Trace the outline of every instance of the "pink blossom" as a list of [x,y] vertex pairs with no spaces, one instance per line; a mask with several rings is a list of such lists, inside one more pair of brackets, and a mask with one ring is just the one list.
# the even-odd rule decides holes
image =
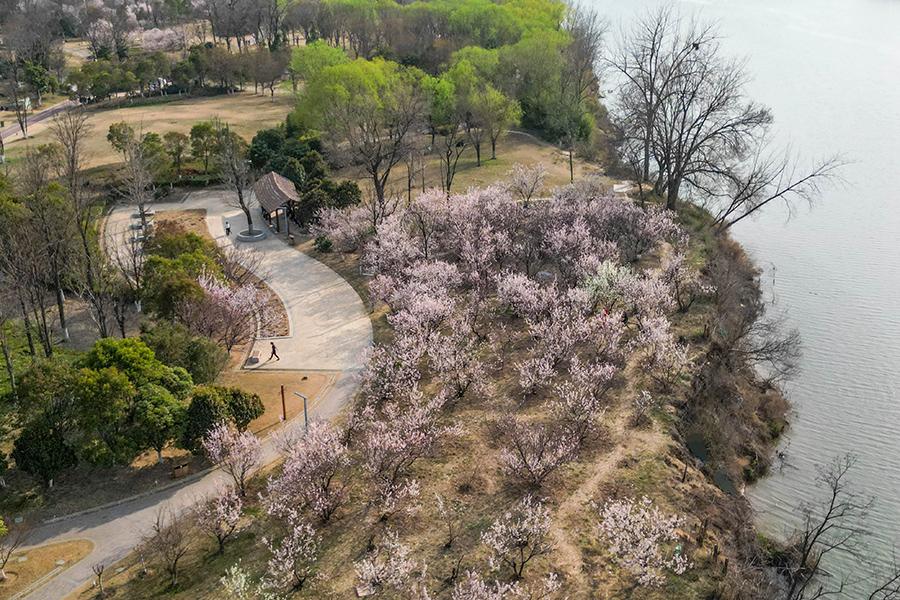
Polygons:
[[312,574],[317,558],[321,539],[310,525],[297,519],[293,523],[286,537],[276,546],[274,542],[267,538],[262,540],[272,554],[267,565],[267,571],[262,583],[264,588],[278,591],[282,593],[301,588],[305,582]]
[[207,434],[203,439],[203,446],[212,462],[222,468],[233,480],[242,497],[246,495],[246,480],[261,464],[262,455],[260,443],[254,434],[248,431],[238,432],[224,422],[221,422],[211,430]]
[[639,501],[628,499],[607,501],[599,510],[600,520],[596,527],[597,532],[609,545],[610,552],[615,555],[620,564],[636,576],[640,585],[649,586],[662,585],[665,581],[663,571],[668,569],[677,574],[682,574],[691,566],[683,555],[677,553],[667,557],[663,545],[667,542],[673,543],[680,539],[681,535],[678,530],[683,524],[683,518],[676,516],[667,516],[645,496]]
[[489,563],[492,569],[498,570],[505,566],[510,568],[514,577],[520,579],[528,562],[539,556],[550,553],[554,547],[550,537],[552,518],[549,510],[538,500],[529,495],[495,521],[487,531],[482,534],[482,543],[490,550]]
[[575,459],[579,448],[579,441],[575,434],[569,430],[552,427],[539,422],[529,422],[516,417],[509,417],[501,420],[501,427],[505,434],[499,457],[500,463],[505,474],[510,475],[533,486],[539,486],[557,469]]
[[197,523],[199,529],[217,541],[219,554],[223,552],[226,543],[231,537],[235,530],[240,519],[243,506],[243,502],[241,497],[233,486],[226,486],[217,483],[216,487],[211,499],[207,498],[202,499],[195,508]]
[[314,421],[305,436],[295,443],[286,460],[280,476],[269,478],[267,486],[266,504],[270,513],[288,519],[297,508],[308,508],[325,523],[344,501],[344,485],[335,481],[339,471],[349,464],[347,450],[341,440],[341,431],[326,422]]
[[270,307],[269,294],[254,285],[230,286],[212,275],[203,272],[197,281],[204,293],[204,297],[199,300],[187,299],[178,309],[180,320],[193,332],[213,339],[224,345],[229,352],[234,346],[254,338],[258,335],[268,336],[278,319]]
[[355,563],[354,566],[360,587],[373,591],[399,591],[409,589],[414,575],[419,568],[419,563],[411,557],[411,549],[400,542],[397,534],[391,530],[387,530],[381,540],[371,552],[363,559]]

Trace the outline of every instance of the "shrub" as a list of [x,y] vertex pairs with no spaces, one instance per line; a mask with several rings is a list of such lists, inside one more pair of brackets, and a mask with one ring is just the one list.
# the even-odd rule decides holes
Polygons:
[[219,388],[220,392],[224,398],[229,417],[239,431],[244,431],[253,420],[263,415],[265,408],[259,396],[255,394],[247,392],[239,388],[234,387],[224,388]]
[[326,235],[320,235],[316,237],[314,244],[316,251],[323,253],[330,253],[332,249],[332,241]]
[[12,457],[19,469],[40,478],[45,484],[52,484],[52,479],[69,468],[76,466],[77,460],[75,452],[66,442],[60,430],[51,426],[42,420],[38,420],[29,424],[22,431],[14,446]]
[[156,358],[166,365],[173,367],[183,367],[190,375],[194,383],[202,385],[212,383],[228,363],[228,354],[215,342],[204,337],[192,335],[186,328],[179,324],[160,323],[143,329],[141,340],[156,353]]
[[203,386],[195,389],[187,410],[180,441],[180,445],[187,450],[196,451],[200,449],[202,438],[220,422],[229,420],[229,411],[224,399],[216,386]]

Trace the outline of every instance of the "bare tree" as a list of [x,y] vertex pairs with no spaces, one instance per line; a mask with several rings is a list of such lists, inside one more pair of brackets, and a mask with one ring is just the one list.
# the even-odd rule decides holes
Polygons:
[[157,513],[148,533],[145,541],[149,551],[161,563],[170,576],[172,588],[178,584],[179,563],[189,550],[192,539],[192,529],[193,521],[189,519],[179,519],[170,508],[160,508]]
[[12,107],[24,138],[28,139],[28,113],[30,106],[30,101],[25,84],[24,65],[20,58],[13,52],[8,52],[2,59],[3,69],[2,73],[3,79],[3,91]]
[[92,566],[92,570],[97,578],[97,582],[99,590],[98,597],[103,598],[105,594],[103,586],[103,574],[105,570],[105,566],[103,563],[99,563]]
[[653,134],[662,103],[667,95],[672,94],[675,82],[684,72],[684,66],[695,49],[713,42],[718,38],[714,27],[693,22],[686,27],[671,5],[667,4],[650,11],[635,20],[631,30],[621,33],[613,53],[606,60],[607,65],[626,79],[617,99],[616,112],[627,138],[635,140],[642,153],[641,179],[650,181]]
[[96,216],[94,199],[91,194],[84,174],[87,163],[86,142],[91,129],[87,114],[81,109],[74,109],[60,113],[55,117],[48,127],[61,149],[61,176],[69,191],[74,212],[74,222],[81,240],[82,252],[81,260],[82,276],[81,288],[92,308],[91,316],[97,325],[101,337],[109,337],[109,297],[105,292],[103,279],[105,266],[98,246],[94,243],[95,223]]
[[838,589],[827,589],[817,581],[823,573],[823,561],[833,554],[841,554],[860,559],[864,540],[869,532],[864,523],[873,500],[859,496],[852,489],[846,477],[856,462],[855,456],[845,455],[835,460],[829,467],[820,469],[817,482],[825,491],[825,498],[819,505],[807,504],[800,508],[802,524],[789,542],[788,549],[789,562],[785,569],[785,576],[789,585],[786,595],[787,600],[813,600],[827,596],[839,594],[845,586],[845,581],[838,582]]
[[246,195],[253,181],[249,160],[246,158],[247,144],[239,135],[232,131],[227,123],[215,119],[214,124],[217,136],[218,146],[216,156],[216,163],[223,177],[235,193],[235,198],[231,201],[232,205],[242,210],[246,218],[248,226],[247,234],[251,236],[260,232],[254,229],[250,207],[250,199]]
[[32,532],[32,528],[24,523],[20,523],[10,528],[0,539],[0,580],[6,580],[7,576],[5,569],[13,553],[23,546],[28,540]]
[[147,213],[149,205],[154,199],[156,188],[152,171],[153,158],[144,142],[142,131],[126,137],[123,147],[123,152],[125,161],[124,176],[124,185],[121,192],[129,204],[137,206],[143,232],[147,233]]
[[713,213],[718,231],[722,232],[773,202],[779,202],[788,209],[789,214],[793,214],[795,207],[794,200],[800,200],[812,205],[820,194],[824,186],[841,181],[840,169],[847,164],[843,157],[836,155],[814,164],[806,169],[802,168],[797,157],[788,149],[782,154],[768,151],[765,139],[745,164],[723,173],[720,187],[711,187],[707,206]]
[[47,275],[55,292],[61,331],[65,340],[69,339],[65,309],[65,296],[63,288],[63,280],[75,255],[75,244],[76,234],[70,206],[62,198],[62,188],[50,183],[58,165],[58,153],[54,148],[43,146],[36,149],[32,147],[28,148],[24,159],[17,166],[17,179],[26,205],[30,212],[29,226],[35,242],[39,242],[48,270]]
[[649,181],[655,171],[654,192],[666,197],[667,208],[674,209],[681,194],[688,190],[699,195],[702,203],[710,205],[720,232],[774,201],[781,201],[791,209],[793,200],[799,198],[810,201],[818,195],[823,184],[836,178],[843,161],[838,157],[830,158],[805,170],[798,169],[798,161],[787,152],[782,156],[773,150],[768,126],[773,122],[772,112],[748,98],[745,87],[749,77],[745,60],[723,57],[715,26],[695,19],[686,22],[671,6],[663,6],[639,19],[633,30],[623,35],[617,52],[608,62],[625,80],[616,101],[615,116],[624,134],[623,151],[627,162],[636,166],[638,146],[643,148],[643,164],[638,178]]

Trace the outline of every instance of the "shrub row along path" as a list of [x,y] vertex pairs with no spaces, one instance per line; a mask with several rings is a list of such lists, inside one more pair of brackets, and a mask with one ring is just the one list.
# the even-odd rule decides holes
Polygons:
[[[275,339],[281,360],[268,362],[269,340],[260,340],[256,344],[261,353],[259,368],[282,370],[318,370],[341,371],[333,388],[314,406],[313,415],[318,418],[330,419],[347,403],[356,388],[355,372],[361,368],[361,354],[372,342],[371,324],[362,301],[350,285],[331,269],[291,247],[275,236],[270,235],[252,246],[264,253],[258,275],[265,280],[285,305],[290,320],[290,335]],[[100,562],[108,566],[123,558],[138,545],[159,510],[164,507],[183,512],[196,498],[212,492],[217,481],[225,481],[226,476],[216,469],[198,479],[96,511],[45,525],[37,529],[29,541],[32,545],[82,538],[91,540],[95,545],[90,555],[26,597],[30,600],[61,600],[94,577],[90,567]],[[156,211],[206,209],[206,225],[215,240],[222,247],[234,244],[237,231],[247,228],[243,214],[227,206],[228,193],[217,189],[192,192],[183,202],[152,205]],[[107,219],[106,238],[111,249],[124,242],[136,208],[123,206],[114,210]],[[280,458],[270,438],[263,443],[264,460],[267,464]],[[285,427],[303,428],[302,415]],[[226,220],[233,226],[231,236],[226,238],[224,227]]]

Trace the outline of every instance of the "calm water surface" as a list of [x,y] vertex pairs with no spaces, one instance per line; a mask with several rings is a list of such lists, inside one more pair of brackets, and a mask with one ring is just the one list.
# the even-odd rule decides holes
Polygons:
[[[754,222],[739,225],[734,233],[766,271],[766,283],[804,339],[803,374],[788,387],[797,413],[784,448],[791,466],[748,491],[760,516],[760,527],[775,534],[786,532],[800,502],[815,498],[815,467],[846,451],[860,456],[853,480],[878,500],[868,522],[876,537],[871,546],[877,564],[888,565],[895,542],[900,542],[900,264],[900,28],[900,0],[743,0],[680,3],[685,11],[700,11],[705,17],[719,20],[727,51],[746,56],[755,78],[749,87],[752,96],[774,110],[778,138],[812,158],[842,152],[855,162],[846,169],[847,186],[826,193],[820,205],[810,212],[804,209],[790,222],[780,209],[769,211]],[[657,4],[647,0],[589,0],[616,24],[625,23],[638,11]]]

